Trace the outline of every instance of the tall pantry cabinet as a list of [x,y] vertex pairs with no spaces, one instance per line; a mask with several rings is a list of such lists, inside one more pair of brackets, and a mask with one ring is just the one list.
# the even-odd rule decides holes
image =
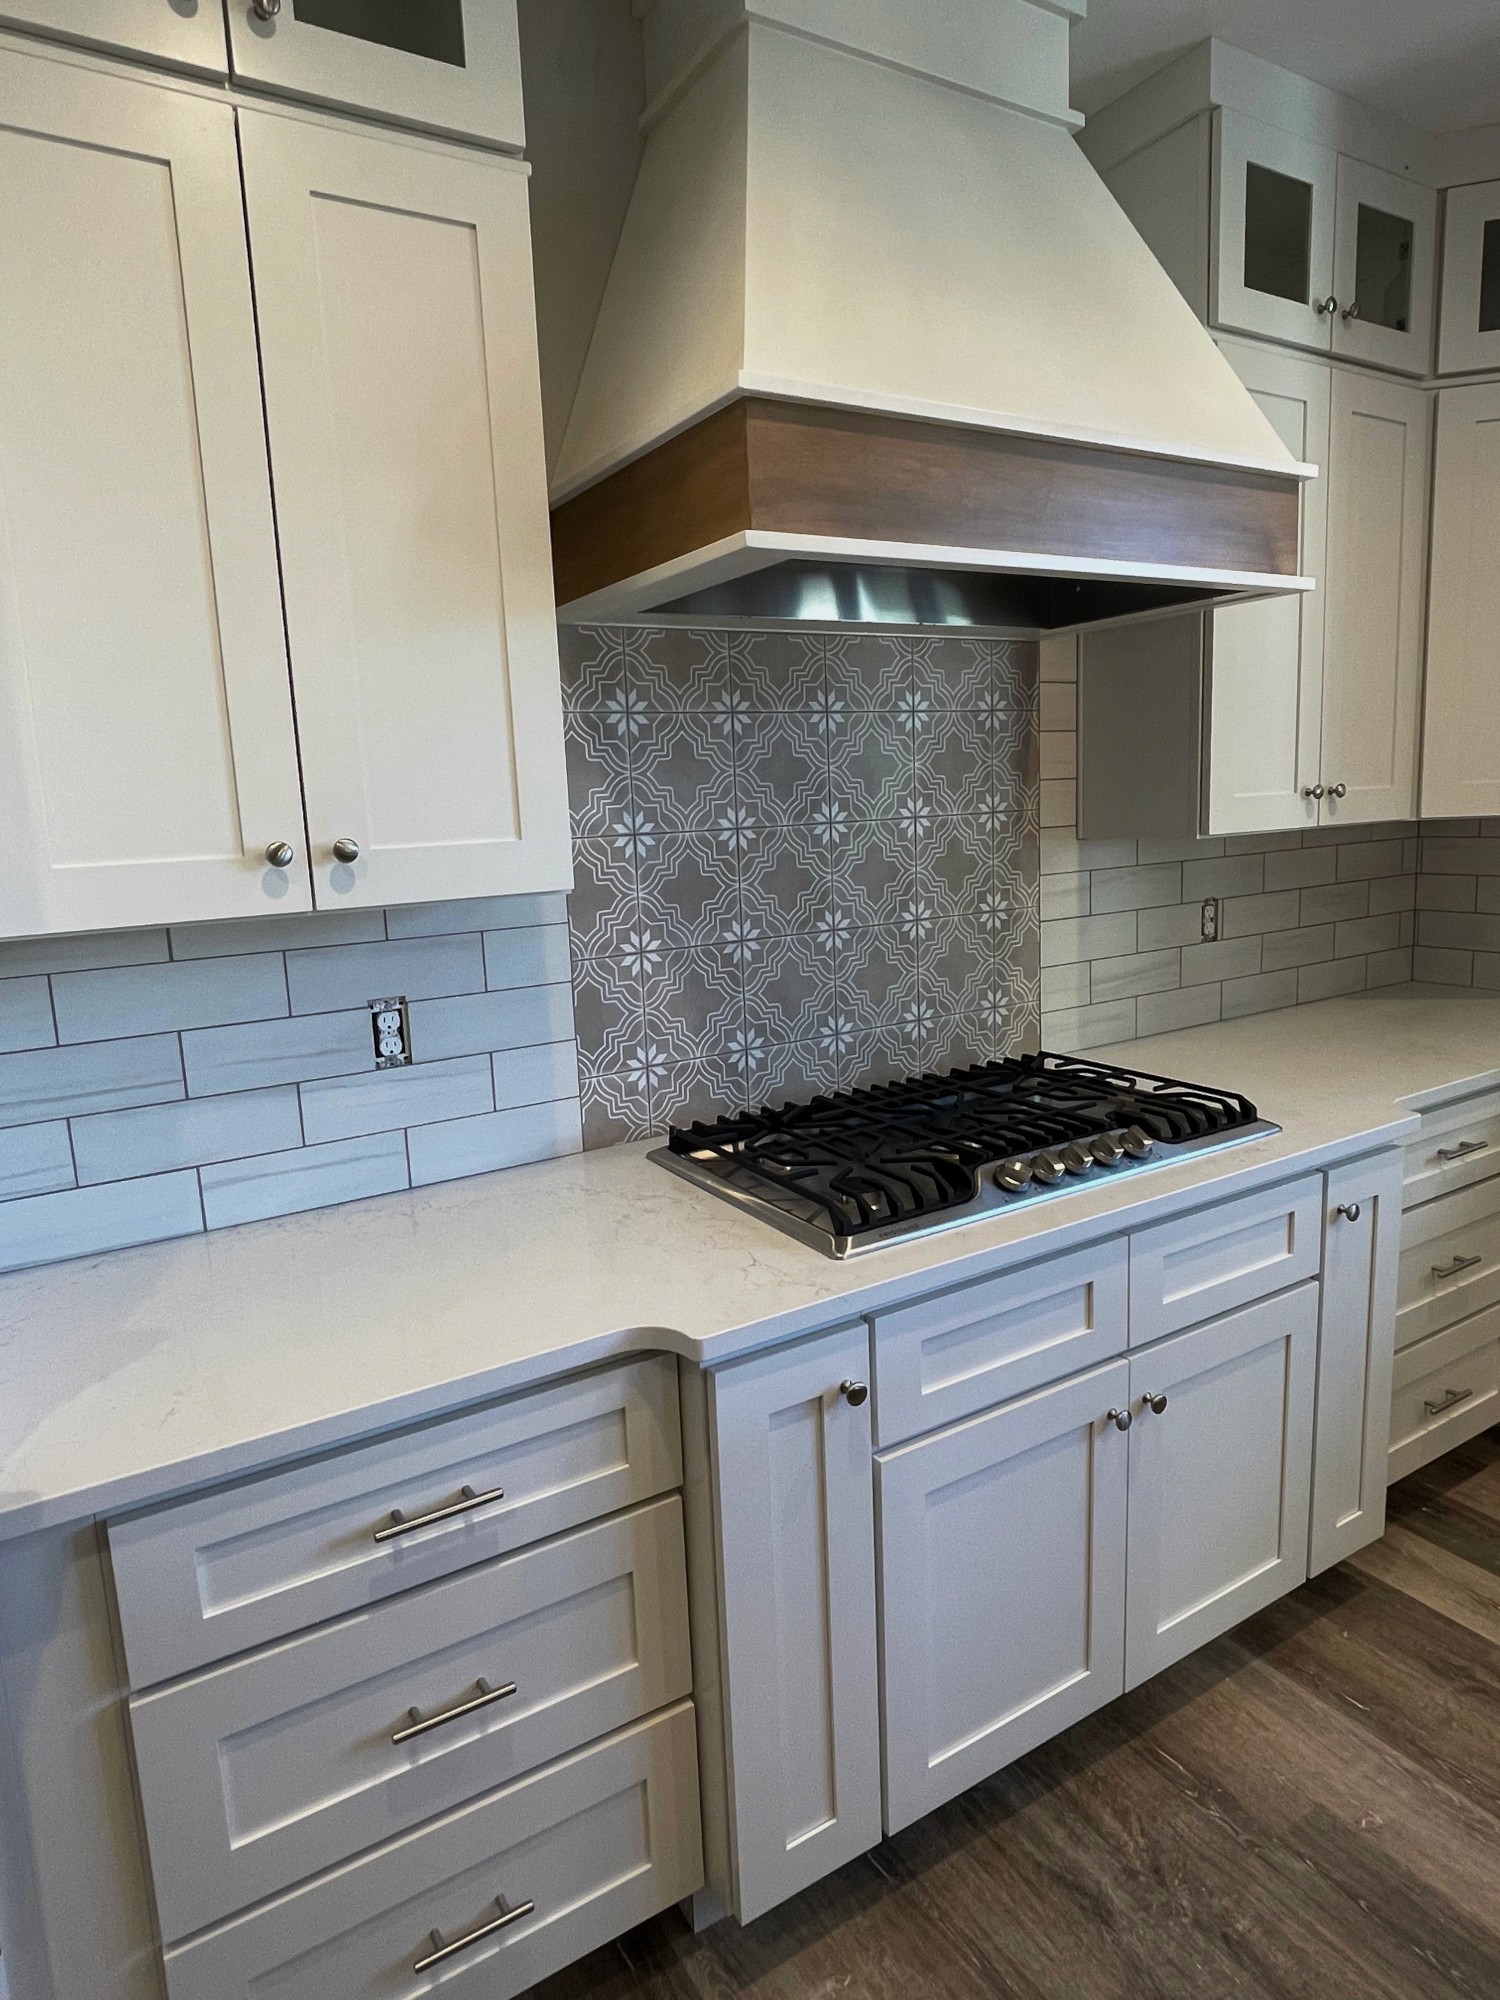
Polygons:
[[0,937],[568,887],[570,871],[524,167],[519,161],[241,99],[43,45],[0,39],[0,628],[0,785],[9,807]]

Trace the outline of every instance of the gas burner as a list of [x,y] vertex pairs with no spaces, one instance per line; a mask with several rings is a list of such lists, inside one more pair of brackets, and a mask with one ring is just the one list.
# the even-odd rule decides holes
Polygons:
[[674,1130],[652,1159],[834,1257],[844,1257],[1122,1173],[1276,1132],[1241,1095],[1071,1057],[1042,1053],[719,1119]]

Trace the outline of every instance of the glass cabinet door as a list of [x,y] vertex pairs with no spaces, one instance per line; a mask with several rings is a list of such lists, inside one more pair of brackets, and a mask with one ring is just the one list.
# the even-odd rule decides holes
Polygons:
[[1500,185],[1500,181],[1453,188],[1446,195],[1443,292],[1438,371],[1444,375],[1500,368]]
[[1334,318],[1334,222],[1338,156],[1328,150],[1234,112],[1221,109],[1215,120],[1215,180],[1217,204],[1214,316],[1218,324],[1325,352],[1332,346]]
[[1338,164],[1334,295],[1338,298],[1333,347],[1335,354],[1421,376],[1430,372],[1436,260],[1437,200],[1432,190],[1341,155]]
[[517,150],[524,144],[516,0],[227,0],[233,76],[242,84],[365,112],[379,119],[474,138]]

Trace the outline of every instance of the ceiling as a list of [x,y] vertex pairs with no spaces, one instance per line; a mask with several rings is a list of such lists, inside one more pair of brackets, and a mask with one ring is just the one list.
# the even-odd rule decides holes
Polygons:
[[1089,0],[1088,16],[1073,30],[1073,102],[1086,113],[1096,111],[1187,46],[1211,35],[1356,98],[1410,125],[1434,132],[1500,124],[1500,0]]

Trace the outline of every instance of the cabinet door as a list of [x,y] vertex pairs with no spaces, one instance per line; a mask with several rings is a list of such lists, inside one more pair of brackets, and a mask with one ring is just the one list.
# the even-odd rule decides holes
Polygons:
[[[231,111],[188,94],[27,55],[0,53],[0,572],[0,799],[6,801],[0,935],[184,922],[310,907],[251,303]],[[267,867],[267,844],[287,841],[300,858],[289,872]]]
[[1332,348],[1337,355],[1417,375],[1427,375],[1431,369],[1436,257],[1437,197],[1433,190],[1341,155],[1338,162],[1334,293],[1338,301]]
[[710,1383],[720,1562],[735,1914],[749,1921],[880,1841],[881,1811],[870,1403],[852,1402],[840,1386],[869,1380],[868,1334],[856,1326],[717,1371]]
[[1445,374],[1500,369],[1500,180],[1450,189],[1445,196],[1443,280],[1438,372]]
[[1127,1405],[1130,1372],[1123,1360],[881,1457],[878,1466],[887,1831],[892,1833],[1074,1723],[1123,1691],[1127,1439],[1108,1414]]
[[1402,1167],[1399,1155],[1387,1154],[1327,1176],[1326,1232],[1318,1359],[1309,1568],[1314,1575],[1380,1537],[1384,1530],[1397,1282],[1402,1216]]
[[516,0],[306,0],[227,0],[230,56],[236,83],[366,112],[383,119],[480,139],[518,150],[525,144]]
[[1303,486],[1299,569],[1320,585],[1311,593],[1225,607],[1207,619],[1207,746],[1204,832],[1234,834],[1316,825],[1321,742],[1324,620],[1322,585],[1326,551],[1331,375],[1327,364],[1281,351],[1226,341],[1220,343],[1227,358],[1296,459],[1319,465],[1323,475]]
[[1431,566],[1421,810],[1432,818],[1500,815],[1500,562],[1500,384],[1445,389],[1439,395]]
[[1215,119],[1215,223],[1212,285],[1215,322],[1220,325],[1323,351],[1331,347],[1337,154],[1232,111],[1221,110]]
[[[241,137],[288,625],[317,903],[328,908],[559,890],[572,884],[524,169],[505,161],[452,155],[270,112],[241,111]],[[359,848],[352,866],[333,852],[336,841]]]
[[1425,391],[1376,376],[1344,370],[1334,371],[1326,584],[1322,770],[1324,823],[1398,822],[1414,818],[1421,702],[1431,399]]
[[1294,1588],[1306,1578],[1319,1287],[1311,1282],[1162,1343],[1130,1361],[1133,1425],[1130,1435],[1126,1686],[1132,1688]]
[[116,52],[223,76],[227,67],[226,38],[219,0],[0,0],[0,28],[20,28]]

